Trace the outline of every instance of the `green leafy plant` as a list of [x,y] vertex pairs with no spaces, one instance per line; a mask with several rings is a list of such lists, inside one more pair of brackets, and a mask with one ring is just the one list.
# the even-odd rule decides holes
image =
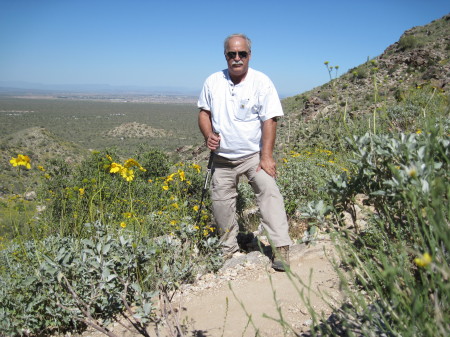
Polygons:
[[[365,201],[374,207],[373,220],[367,224],[358,237],[351,235],[340,237],[337,246],[344,264],[349,266],[347,273],[341,273],[341,281],[350,302],[343,310],[337,309],[337,315],[344,333],[358,333],[367,337],[374,331],[390,335],[415,336],[446,336],[449,332],[447,321],[450,317],[448,278],[450,273],[448,252],[450,248],[448,232],[449,216],[449,166],[450,140],[437,129],[431,129],[428,133],[404,135],[399,137],[367,135],[355,138],[353,143],[354,162],[358,172],[349,179],[344,175],[330,182],[328,189],[334,200],[334,206],[338,213],[353,204],[355,195],[361,193],[369,198]],[[319,326],[321,333],[335,335],[333,327],[329,324],[324,324]]]

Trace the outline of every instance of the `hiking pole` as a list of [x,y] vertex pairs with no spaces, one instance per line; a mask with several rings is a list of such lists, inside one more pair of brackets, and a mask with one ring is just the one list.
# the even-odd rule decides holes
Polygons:
[[201,210],[203,205],[203,201],[207,190],[208,188],[208,183],[211,172],[212,163],[213,161],[214,153],[212,150],[210,153],[209,160],[207,166],[207,173],[205,179],[201,197],[199,209],[198,210],[198,214],[197,219],[195,223],[196,225],[199,223],[201,214]]

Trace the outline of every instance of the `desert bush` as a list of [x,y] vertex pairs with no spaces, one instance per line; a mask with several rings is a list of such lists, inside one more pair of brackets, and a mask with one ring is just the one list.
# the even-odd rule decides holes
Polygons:
[[411,49],[413,49],[419,47],[423,44],[420,38],[413,35],[403,35],[400,39],[398,43],[398,46],[400,50],[405,51]]
[[169,157],[162,151],[158,149],[153,149],[146,151],[141,147],[139,153],[138,151],[137,159],[146,170],[142,176],[146,179],[153,179],[164,176],[168,175],[170,170],[170,166]]
[[[42,233],[43,237],[56,232],[63,236],[70,235],[77,235],[85,238],[90,233],[85,233],[84,223],[100,220],[119,226],[133,226],[137,232],[150,237],[161,235],[171,231],[183,220],[195,218],[200,207],[199,202],[202,183],[201,166],[194,163],[177,163],[169,166],[167,162],[161,162],[161,166],[155,166],[151,178],[147,175],[147,169],[131,157],[122,163],[112,151],[95,152],[78,166],[69,171],[52,169],[47,171],[42,190],[43,197],[46,201],[47,207],[44,212],[40,215],[41,223],[57,223],[61,225],[48,227],[47,234]],[[207,204],[202,211],[202,224],[206,230],[211,232],[212,228],[207,224],[209,217]],[[159,151],[144,154],[144,158],[149,159],[154,155],[160,159],[164,157]],[[170,167],[170,172],[165,176],[153,176],[157,173],[161,174],[168,171],[166,167]]]
[[[341,267],[336,266],[341,275],[341,281],[348,299],[347,305],[337,309],[336,320],[341,323],[340,333],[368,336],[376,335],[409,336],[446,336],[450,332],[448,324],[450,317],[450,290],[447,284],[450,273],[449,206],[449,158],[450,150],[448,136],[435,127],[426,133],[395,136],[367,135],[355,138],[352,143],[356,173],[349,179],[345,174],[329,183],[328,191],[333,198],[336,212],[352,208],[356,194],[367,195],[366,203],[373,207],[373,217],[357,237],[353,234],[340,236],[337,243],[343,265],[348,267],[345,274],[340,271]],[[320,326],[318,335],[337,335],[336,329],[329,321]]]
[[449,106],[449,96],[441,90],[428,86],[420,87],[412,88],[406,92],[400,92],[399,95],[398,103],[387,107],[387,115],[393,125],[400,131],[416,131],[422,129],[430,118],[438,123],[442,123],[448,120]]
[[351,71],[352,77],[353,75],[352,79],[353,81],[356,80],[368,78],[369,74],[369,72],[366,66],[364,65],[362,65]]
[[88,325],[102,331],[122,313],[128,315],[138,327],[146,329],[150,322],[157,323],[161,320],[156,311],[154,303],[159,292],[167,295],[176,290],[181,284],[192,281],[196,273],[216,270],[222,263],[219,253],[219,247],[217,238],[203,236],[198,241],[197,229],[192,225],[184,224],[171,235],[149,239],[140,239],[131,231],[125,228],[114,230],[98,222],[92,225],[86,224],[92,234],[91,238],[79,239],[75,237],[52,236],[40,241],[28,241],[13,245],[0,252],[1,265],[0,282],[1,286],[0,295],[0,331],[10,336],[32,335],[38,333],[80,329]]
[[297,210],[306,207],[309,201],[326,198],[323,188],[330,179],[335,175],[348,170],[344,165],[342,159],[335,155],[332,151],[320,148],[317,148],[310,151],[306,150],[299,152],[293,151],[283,159],[284,163],[279,169],[279,176],[277,180],[281,192],[284,198],[286,211],[289,216],[294,216]]

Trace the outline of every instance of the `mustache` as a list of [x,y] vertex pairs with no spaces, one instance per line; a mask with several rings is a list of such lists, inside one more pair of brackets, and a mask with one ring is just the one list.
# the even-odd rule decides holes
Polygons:
[[232,65],[243,65],[244,64],[242,60],[238,60],[240,61],[234,61],[233,60]]

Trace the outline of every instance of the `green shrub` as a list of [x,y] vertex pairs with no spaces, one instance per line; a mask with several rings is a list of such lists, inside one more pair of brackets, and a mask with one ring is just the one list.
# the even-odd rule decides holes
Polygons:
[[[116,228],[123,226],[133,226],[139,235],[151,237],[167,234],[176,228],[180,221],[197,218],[201,192],[203,185],[202,167],[194,163],[178,163],[171,166],[172,173],[151,179],[146,174],[146,168],[131,157],[123,162],[118,159],[114,151],[108,150],[104,152],[94,152],[79,165],[71,167],[63,160],[50,161],[46,167],[40,194],[40,202],[45,206],[34,223],[27,238],[42,238],[57,234],[63,236],[73,235],[81,238],[91,236],[84,225],[99,220]],[[209,200],[205,199],[199,226],[211,233],[212,229],[209,225]],[[158,174],[167,173],[168,162],[161,162]],[[150,152],[160,159],[161,152]],[[143,157],[148,159],[152,156]]]
[[[351,143],[357,173],[349,179],[345,174],[329,183],[328,190],[334,201],[333,205],[337,212],[351,208],[358,193],[367,196],[365,203],[373,207],[373,218],[358,236],[342,236],[337,242],[343,265],[349,266],[346,275],[339,271],[342,276],[342,285],[350,302],[336,314],[346,335],[356,333],[365,336],[377,335],[408,336],[447,336],[450,332],[448,322],[450,318],[450,290],[448,284],[450,257],[449,215],[450,179],[449,168],[450,140],[437,129],[431,129],[427,133],[396,136],[376,136],[368,134],[362,137],[355,137]],[[336,335],[329,323],[319,327],[325,335]]]
[[294,216],[297,210],[306,207],[309,201],[326,198],[323,188],[330,179],[344,170],[348,170],[348,168],[344,167],[341,160],[335,156],[335,154],[329,150],[317,148],[310,151],[305,150],[300,153],[293,151],[284,159],[284,164],[280,166],[277,181],[281,192],[284,198],[285,206],[288,216]]
[[144,179],[154,179],[158,177],[162,177],[168,175],[171,165],[169,161],[169,158],[163,151],[156,149],[149,150],[144,152],[142,148],[141,148],[137,155],[137,159],[139,162],[146,170],[143,175]]
[[167,295],[184,283],[191,282],[197,273],[217,269],[222,263],[217,238],[209,237],[198,240],[197,231],[193,225],[181,224],[179,230],[170,235],[158,238],[139,240],[133,232],[126,229],[115,231],[97,222],[94,226],[86,224],[93,237],[80,240],[73,237],[52,236],[42,241],[28,241],[18,245],[12,245],[7,249],[0,252],[1,269],[0,276],[0,331],[10,336],[32,335],[85,328],[86,324],[105,327],[115,320],[124,311],[128,316],[127,307],[135,307],[134,315],[143,329],[152,321],[159,322],[153,303],[158,291]]
[[359,79],[364,79],[368,77],[369,76],[369,72],[366,66],[363,65],[358,67],[354,70],[351,72],[353,77],[352,79],[354,80]]
[[404,51],[422,46],[423,43],[422,43],[421,39],[413,35],[403,35],[400,39],[398,43],[398,46],[400,50]]

